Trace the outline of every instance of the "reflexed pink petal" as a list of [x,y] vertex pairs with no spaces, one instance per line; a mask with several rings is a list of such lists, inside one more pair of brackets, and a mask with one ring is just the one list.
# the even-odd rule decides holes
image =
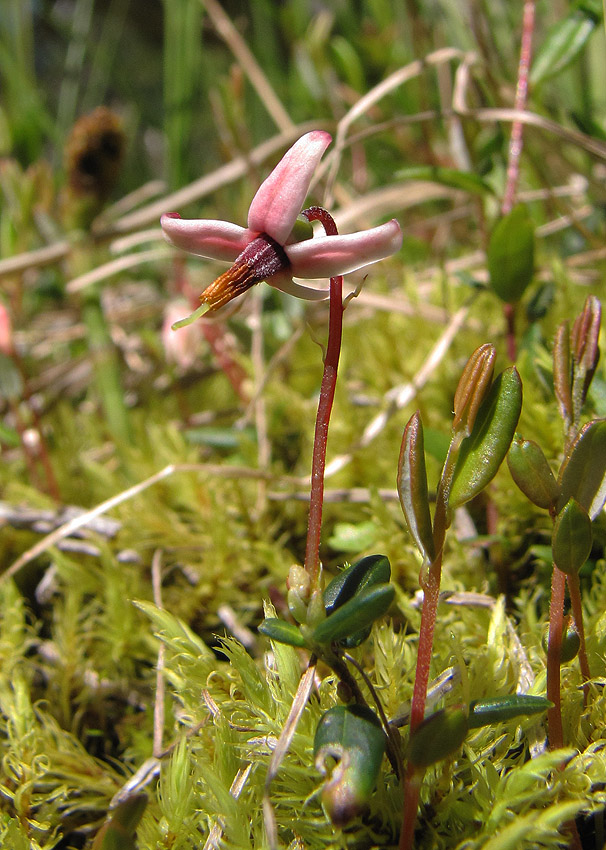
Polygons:
[[326,300],[330,294],[329,288],[322,289],[318,289],[300,284],[295,282],[287,272],[281,272],[268,278],[266,282],[276,289],[281,291],[286,294],[294,296],[304,300],[313,301]]
[[311,279],[325,278],[354,271],[369,264],[383,259],[398,251],[402,243],[403,236],[398,222],[394,218],[385,224],[371,229],[351,234],[319,237],[285,246],[285,250],[292,267],[292,276]]
[[230,222],[216,220],[182,219],[172,212],[162,216],[161,223],[164,235],[167,241],[178,248],[203,257],[228,262],[233,262],[255,236],[248,230]]
[[314,171],[331,140],[331,136],[323,131],[313,131],[301,137],[287,152],[258,190],[249,208],[248,225],[249,230],[267,234],[281,244],[285,243],[302,208]]

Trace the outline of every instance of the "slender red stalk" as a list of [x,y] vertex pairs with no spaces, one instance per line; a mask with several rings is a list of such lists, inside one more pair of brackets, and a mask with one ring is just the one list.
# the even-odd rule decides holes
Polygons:
[[[310,575],[312,590],[317,586],[320,566],[320,557],[319,553],[323,506],[324,486],[324,476],[328,430],[335,392],[342,337],[343,298],[342,293],[343,280],[341,276],[330,278],[330,300],[328,338],[315,428],[311,478],[310,503],[305,559],[305,568]],[[321,222],[327,235],[336,235],[338,231],[335,222],[327,211],[319,207],[311,207],[301,214],[309,221],[317,220]]]
[[551,594],[547,659],[547,697],[554,705],[548,712],[548,736],[550,749],[556,749],[564,746],[561,710],[560,677],[560,662],[563,626],[563,615],[566,580],[565,574],[554,564],[553,568]]
[[[582,604],[579,577],[577,573],[573,575],[567,575],[567,580],[571,605],[576,629],[579,635],[580,643],[578,655],[583,681],[587,683],[591,678],[591,674],[587,657]],[[589,689],[587,684],[584,684],[584,699],[586,705]]]

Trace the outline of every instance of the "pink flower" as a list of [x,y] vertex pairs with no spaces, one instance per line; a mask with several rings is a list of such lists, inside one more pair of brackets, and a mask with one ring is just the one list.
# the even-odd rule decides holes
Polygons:
[[233,265],[203,292],[199,299],[213,311],[262,280],[282,291],[309,300],[328,298],[328,290],[311,288],[294,282],[293,277],[320,279],[348,273],[395,253],[402,244],[402,232],[395,218],[381,226],[351,234],[318,237],[294,242],[292,231],[308,191],[314,171],[331,140],[330,135],[323,131],[313,131],[301,137],[286,153],[258,190],[249,208],[247,229],[229,222],[213,220],[183,220],[176,212],[162,215],[161,224],[166,240],[180,249],[211,259],[229,262]]

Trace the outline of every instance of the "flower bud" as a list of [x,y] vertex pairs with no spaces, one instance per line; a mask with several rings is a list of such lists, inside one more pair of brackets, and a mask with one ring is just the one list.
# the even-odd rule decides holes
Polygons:
[[452,427],[454,433],[463,427],[466,437],[471,433],[479,408],[491,385],[496,355],[495,347],[490,344],[484,344],[475,350],[469,359],[466,365],[457,387],[454,398],[454,415]]

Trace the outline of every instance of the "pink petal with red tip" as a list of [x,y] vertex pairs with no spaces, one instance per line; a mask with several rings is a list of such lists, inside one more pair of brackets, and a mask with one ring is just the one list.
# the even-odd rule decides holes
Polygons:
[[385,224],[371,229],[350,234],[319,237],[285,246],[285,250],[292,267],[291,271],[293,276],[300,278],[316,279],[345,274],[387,257],[398,251],[401,246],[403,237],[401,229],[397,221],[393,219]]
[[303,206],[313,174],[324,152],[332,140],[328,133],[318,130],[305,134],[290,148],[258,190],[250,206],[248,216],[248,229],[260,233],[265,233],[281,244],[285,243]]
[[165,239],[171,244],[183,250],[206,258],[229,262],[233,262],[255,236],[248,230],[230,222],[215,220],[182,219],[174,214],[170,213],[162,216],[161,225]]

